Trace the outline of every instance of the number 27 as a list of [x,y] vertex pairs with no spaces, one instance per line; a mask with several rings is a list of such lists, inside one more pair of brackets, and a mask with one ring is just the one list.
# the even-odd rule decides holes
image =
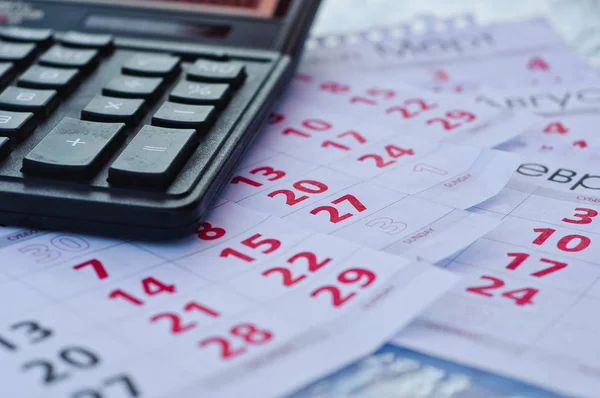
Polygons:
[[[317,214],[324,211],[329,213],[330,217],[330,222],[335,224],[345,220],[353,216],[353,213],[346,213],[340,216],[339,210],[332,206],[320,206],[310,211],[310,214],[316,215]],[[353,195],[348,194],[332,201],[331,203],[335,205],[347,201],[360,213],[368,209]]]

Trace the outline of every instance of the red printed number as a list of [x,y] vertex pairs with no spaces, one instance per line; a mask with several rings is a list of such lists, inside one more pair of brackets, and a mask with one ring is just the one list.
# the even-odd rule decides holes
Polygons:
[[282,122],[284,119],[285,121],[285,116],[283,114],[273,113],[269,116],[268,124],[273,125]]
[[319,86],[321,90],[326,91],[337,94],[338,93],[345,93],[349,91],[350,90],[350,86],[336,82],[330,81],[328,82],[324,82],[319,85],[321,86]]
[[91,266],[96,274],[97,278],[102,280],[103,279],[107,278],[109,276],[106,270],[103,265],[99,260],[93,259],[74,266],[73,269],[77,270],[81,269],[85,267]]
[[[318,181],[312,180],[303,180],[296,182],[292,185],[296,190],[313,195],[311,194],[319,194],[324,192],[328,190],[328,186]],[[286,198],[286,204],[289,206],[293,206],[309,198],[310,196],[306,195],[296,197],[296,193],[291,190],[280,190],[274,191],[268,194],[268,197],[273,198],[278,195],[284,195]]]
[[[349,131],[342,133],[338,134],[337,137],[340,138],[351,137],[353,141],[357,141],[360,145],[366,143],[366,139],[358,132],[354,131]],[[347,151],[351,149],[349,145],[335,141],[327,140],[322,143],[321,147],[326,148],[330,147]]]
[[445,118],[435,118],[427,120],[426,123],[428,125],[439,123],[443,126],[444,130],[452,130],[461,126],[465,123],[469,123],[476,119],[476,115],[466,111],[458,110],[450,111],[445,114]]
[[552,133],[560,134],[564,134],[568,133],[569,130],[560,122],[549,123],[544,129],[543,132],[547,134],[554,134]]
[[224,236],[227,232],[222,228],[215,228],[210,223],[206,223],[206,222],[201,224],[197,231],[197,235],[199,239],[209,241],[218,239]]
[[[550,266],[538,271],[532,273],[529,275],[536,277],[542,277],[550,274],[560,270],[567,267],[569,265],[566,263],[560,262],[544,258],[539,261],[546,264],[550,264]],[[512,270],[515,270],[528,259],[530,255],[526,253],[508,253],[507,255],[510,257],[514,257],[513,261],[505,268]]]
[[[309,272],[314,273],[332,261],[332,258],[327,258],[322,261],[318,261],[317,256],[311,252],[301,252],[289,258],[286,262],[292,265],[300,260],[304,260],[307,264],[307,268]],[[304,273],[294,277],[290,269],[282,267],[277,267],[263,271],[262,275],[267,277],[272,274],[277,273],[282,274],[282,284],[287,287],[294,285],[303,280],[308,276]]]
[[[329,130],[333,127],[332,124],[320,119],[307,119],[301,123],[304,128],[311,131],[316,131],[316,132]],[[307,138],[311,137],[310,133],[303,130],[299,130],[294,128],[285,128],[282,133],[284,135],[296,135]]]
[[240,324],[231,328],[229,334],[234,337],[237,341],[241,340],[244,344],[241,347],[233,348],[233,343],[226,338],[220,337],[210,337],[203,340],[197,344],[202,348],[211,345],[217,345],[220,350],[220,357],[223,359],[230,359],[240,355],[246,352],[248,346],[253,345],[261,345],[268,342],[273,338],[273,334],[271,331],[258,329],[254,324],[246,323],[248,324]]
[[[406,155],[410,156],[414,155],[414,149],[405,149],[398,147],[394,145],[386,145],[384,148],[387,156],[392,159],[397,159],[398,158]],[[397,162],[394,160],[386,160],[383,156],[376,154],[367,154],[358,158],[358,161],[364,161],[368,159],[373,159],[377,168],[383,168],[391,165]]]
[[574,210],[581,213],[575,213],[573,217],[576,219],[563,218],[562,221],[565,222],[575,224],[588,224],[592,223],[594,217],[597,217],[599,214],[599,212],[595,210],[587,208],[577,208]]
[[[170,324],[170,332],[175,335],[191,330],[197,326],[197,322],[192,322],[184,323],[179,314],[168,312],[160,313],[155,315],[150,318],[150,322],[154,323],[164,319],[168,320]],[[184,311],[187,312],[198,311],[207,316],[214,318],[221,316],[218,312],[199,303],[193,301],[188,303],[184,307]]]
[[[557,243],[557,248],[562,251],[571,252],[577,252],[581,251],[585,249],[591,244],[591,240],[587,237],[582,235],[575,234],[571,235],[567,235],[561,238]],[[540,234],[532,243],[536,245],[543,245],[556,231],[555,229],[547,228],[538,228],[533,231]]]
[[431,110],[437,108],[438,105],[434,103],[428,104],[425,100],[416,98],[418,99],[408,99],[404,101],[403,106],[395,106],[388,109],[386,111],[387,114],[398,112],[402,115],[403,118],[408,119],[413,118],[419,115],[425,111]]
[[[372,89],[367,90],[367,95],[374,97],[382,97],[385,99],[390,99],[396,96],[395,91],[391,90],[384,90],[372,88]],[[363,103],[371,105],[376,105],[377,101],[371,98],[368,98],[355,96],[351,98],[350,102],[354,104],[355,103]]]
[[[262,239],[262,234],[255,234],[249,238],[242,241],[241,244],[249,248],[254,249],[258,249],[263,248],[259,251],[264,254],[269,254],[277,250],[281,246],[281,242],[276,239]],[[220,257],[227,257],[232,256],[242,260],[246,262],[251,262],[255,260],[255,258],[234,249],[230,248],[226,248],[221,252]]]
[[[328,212],[330,217],[330,222],[335,224],[345,220],[355,215],[351,213],[346,213],[340,216],[339,210],[332,206],[320,206],[310,211],[310,214],[315,215],[321,212]],[[336,205],[346,201],[359,213],[368,209],[353,195],[348,194],[330,202],[334,205]]]
[[[359,288],[365,288],[372,284],[375,281],[376,277],[375,273],[369,270],[360,268],[351,268],[339,274],[337,278],[338,281],[343,284],[353,284],[360,283]],[[352,292],[344,296],[339,288],[333,285],[326,285],[315,290],[311,293],[311,297],[316,297],[321,295],[324,293],[330,293],[332,300],[332,305],[335,307],[340,307],[356,296],[357,292]]]
[[[267,178],[268,181],[275,181],[284,177],[287,174],[283,171],[279,170],[275,170],[268,166],[264,166],[251,170],[249,174],[257,175],[257,174]],[[262,183],[253,180],[242,176],[237,176],[232,179],[231,184],[237,184],[242,183],[256,187],[259,187],[263,185]]]
[[[533,299],[539,291],[538,289],[530,288],[525,288],[514,290],[506,291],[500,295],[513,300],[517,306],[525,306],[523,305],[533,304]],[[493,293],[489,292],[493,290],[499,289],[505,286],[505,282],[497,278],[489,276],[481,276],[481,279],[486,280],[491,282],[491,284],[477,287],[469,287],[465,291],[470,292],[488,297],[494,297]]]
[[[147,277],[141,281],[142,285],[142,289],[147,296],[152,296],[163,293],[175,293],[176,290],[175,285],[166,284],[152,277]],[[139,306],[143,305],[144,301],[120,289],[114,289],[109,295],[109,299],[115,299],[120,298],[125,300],[134,305]]]

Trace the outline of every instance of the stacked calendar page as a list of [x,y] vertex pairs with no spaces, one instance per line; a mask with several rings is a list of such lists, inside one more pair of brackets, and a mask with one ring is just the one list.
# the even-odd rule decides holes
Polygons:
[[45,398],[337,397],[452,398],[487,397],[598,397],[600,387],[600,220],[600,75],[542,19],[479,25],[470,15],[444,19],[430,18],[399,26],[311,38],[294,80],[196,234],[181,240],[162,243],[118,240],[60,232],[0,227],[0,397]]

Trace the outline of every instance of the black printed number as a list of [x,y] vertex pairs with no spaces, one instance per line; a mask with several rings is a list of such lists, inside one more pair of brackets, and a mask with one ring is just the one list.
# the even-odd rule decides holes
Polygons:
[[[84,348],[78,347],[68,347],[61,350],[58,355],[59,359],[59,365],[48,360],[35,360],[29,361],[22,365],[22,370],[26,372],[36,368],[41,369],[42,377],[42,384],[46,385],[55,383],[67,379],[71,374],[70,372],[74,370],[87,370],[96,366],[100,361],[99,357],[95,354]],[[58,368],[68,368],[61,370]]]

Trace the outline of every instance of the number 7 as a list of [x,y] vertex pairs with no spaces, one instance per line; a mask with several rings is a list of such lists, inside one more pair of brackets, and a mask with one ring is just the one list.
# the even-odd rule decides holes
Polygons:
[[100,280],[107,278],[109,276],[106,270],[103,265],[99,260],[93,259],[74,266],[73,269],[78,270],[88,266],[92,266],[97,276]]

